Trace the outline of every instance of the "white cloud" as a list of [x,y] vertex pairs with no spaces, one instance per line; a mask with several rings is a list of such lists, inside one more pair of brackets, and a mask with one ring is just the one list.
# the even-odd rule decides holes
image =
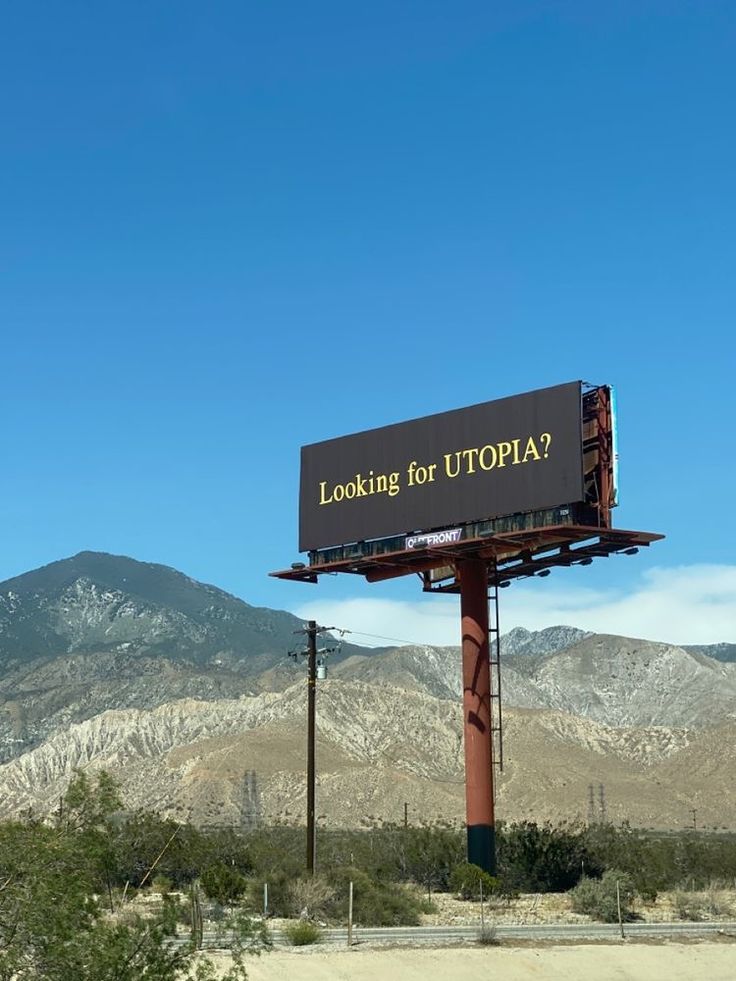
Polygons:
[[[678,644],[706,644],[724,641],[736,643],[736,565],[694,565],[648,570],[628,589],[596,590],[573,586],[566,588],[550,583],[519,583],[501,592],[501,624],[503,633],[518,625],[533,630],[560,624],[566,624],[601,633],[610,633]],[[459,601],[457,597],[422,596],[415,601],[399,601],[376,597],[313,601],[300,607],[296,615],[352,630],[354,642],[374,646],[386,645],[384,637],[406,642],[457,645],[459,641]]]

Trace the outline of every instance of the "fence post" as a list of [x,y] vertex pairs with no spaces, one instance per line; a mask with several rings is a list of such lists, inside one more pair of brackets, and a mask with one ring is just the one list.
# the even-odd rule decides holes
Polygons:
[[349,884],[348,920],[348,937],[347,939],[348,947],[352,946],[353,926],[353,881],[351,880]]
[[190,887],[191,921],[191,931],[192,941],[196,949],[201,949],[203,942],[203,918],[199,896],[198,888],[195,882]]
[[622,939],[625,939],[625,935],[624,930],[622,916],[620,894],[620,886],[618,878],[616,882],[617,906],[620,931]]

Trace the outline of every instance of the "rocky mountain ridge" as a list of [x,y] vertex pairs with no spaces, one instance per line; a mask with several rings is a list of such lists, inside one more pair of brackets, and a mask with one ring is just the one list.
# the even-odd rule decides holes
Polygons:
[[707,645],[688,645],[683,648],[688,652],[703,655],[719,661],[728,662],[736,662],[736,644],[732,643],[719,643]]
[[[557,710],[619,727],[658,725],[677,727],[702,727],[736,719],[736,664],[721,663],[675,646],[594,633],[563,649],[543,657],[502,654],[502,686],[504,703],[516,707]],[[368,657],[350,657],[332,672],[337,677],[424,691],[442,699],[462,697],[459,652],[456,648],[412,647],[406,646]]]

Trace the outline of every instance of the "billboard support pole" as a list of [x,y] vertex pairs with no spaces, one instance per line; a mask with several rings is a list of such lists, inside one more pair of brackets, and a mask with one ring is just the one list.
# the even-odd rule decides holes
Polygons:
[[487,589],[488,571],[486,561],[474,558],[459,561],[457,565],[461,602],[462,661],[467,836],[468,860],[492,875],[496,874],[495,823],[492,752],[491,689],[489,647],[489,618]]

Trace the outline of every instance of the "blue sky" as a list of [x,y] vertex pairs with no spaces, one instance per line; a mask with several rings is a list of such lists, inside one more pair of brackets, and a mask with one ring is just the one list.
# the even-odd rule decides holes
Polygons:
[[[557,578],[552,592],[516,589],[509,625],[596,612],[595,629],[627,627],[661,635],[677,609],[676,639],[736,640],[733,543],[735,318],[736,8],[731,2],[423,3],[31,3],[6,6],[0,47],[0,329],[2,333],[3,478],[0,484],[0,579],[89,547],[169,564],[260,605],[354,617],[346,626],[383,622],[387,631],[435,636],[441,611],[406,582],[377,587],[332,578],[316,588],[268,580],[266,573],[297,559],[298,450],[301,444],[577,378],[616,384],[620,396],[621,496],[617,525],[666,532],[667,540],[634,560],[611,560]],[[636,617],[672,596],[655,621]],[[622,605],[639,613],[623,623]]]

